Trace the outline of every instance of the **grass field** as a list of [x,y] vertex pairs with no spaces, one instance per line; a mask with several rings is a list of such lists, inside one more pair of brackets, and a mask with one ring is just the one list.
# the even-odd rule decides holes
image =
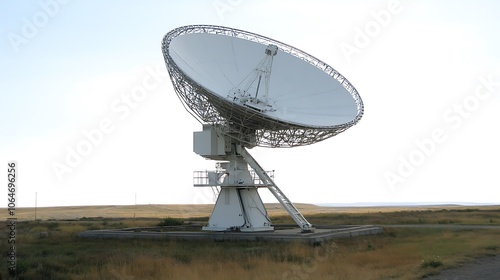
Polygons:
[[[63,219],[79,219],[85,217],[124,218],[163,218],[167,216],[177,218],[208,217],[213,209],[213,204],[183,205],[167,204],[169,205],[135,205],[113,206],[90,206],[52,207],[40,207],[35,212],[35,208],[23,208],[17,209],[16,214],[17,219],[22,220],[34,220],[36,215],[37,219],[45,220],[52,219],[60,220]],[[452,210],[466,210],[472,208],[465,206],[437,206],[415,207],[323,207],[310,204],[300,204],[298,203],[294,205],[305,215],[323,214],[362,213],[379,213],[408,211],[417,210],[421,211],[430,210],[439,210],[443,209]],[[277,203],[265,204],[269,215],[274,216],[286,215],[285,211],[280,204]],[[8,218],[8,213],[3,208],[0,212],[0,219],[4,219]],[[500,207],[490,206],[484,206],[479,209],[486,210],[498,210]]]
[[[500,229],[465,230],[449,229],[385,228],[385,234],[336,240],[317,246],[295,243],[265,242],[201,242],[138,240],[98,240],[80,239],[76,233],[93,229],[154,226],[167,216],[188,220],[192,217],[207,218],[204,208],[174,206],[179,212],[165,212],[161,215],[153,212],[173,206],[148,205],[144,206],[108,206],[109,212],[102,208],[88,207],[37,209],[40,221],[30,221],[30,209],[25,209],[26,216],[17,223],[17,268],[20,279],[236,279],[416,279],[479,257],[496,255],[500,250]],[[477,224],[500,225],[500,207],[484,207],[384,208],[344,209],[335,212],[331,209],[321,209],[311,206],[305,213],[310,222],[317,224]],[[274,223],[291,223],[291,219],[278,209],[270,211]],[[6,262],[1,261],[2,279],[8,279]],[[1,242],[0,249],[4,252],[8,251],[7,242]],[[136,218],[129,215],[135,212]]]

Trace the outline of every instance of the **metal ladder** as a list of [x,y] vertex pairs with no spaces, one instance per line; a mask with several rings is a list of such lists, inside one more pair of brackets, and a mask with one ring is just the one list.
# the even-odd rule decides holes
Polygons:
[[285,209],[298,225],[299,225],[303,232],[313,232],[314,228],[299,211],[280,189],[278,187],[271,178],[257,162],[248,152],[244,147],[238,146],[238,152],[245,160],[255,171],[263,182],[269,185],[268,187],[271,192]]

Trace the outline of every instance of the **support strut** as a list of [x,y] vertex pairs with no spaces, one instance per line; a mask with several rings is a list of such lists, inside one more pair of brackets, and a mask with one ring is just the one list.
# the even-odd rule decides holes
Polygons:
[[257,162],[248,152],[244,147],[237,145],[237,151],[254,170],[265,184],[271,185],[268,187],[271,192],[285,209],[298,225],[299,225],[303,232],[313,232],[314,228],[286,196],[278,187],[271,178]]

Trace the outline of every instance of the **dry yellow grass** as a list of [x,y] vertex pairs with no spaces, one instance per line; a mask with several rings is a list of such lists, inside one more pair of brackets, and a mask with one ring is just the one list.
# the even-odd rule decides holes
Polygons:
[[[402,252],[390,257],[382,256],[383,252],[373,251],[367,252],[365,248],[356,248],[351,246],[359,240],[350,244],[335,245],[335,243],[327,244],[323,247],[313,247],[298,243],[282,244],[286,247],[281,254],[277,251],[272,254],[265,252],[260,256],[237,254],[213,259],[213,255],[220,254],[224,250],[216,249],[207,255],[190,256],[182,257],[163,256],[146,252],[133,255],[125,259],[119,255],[112,255],[106,259],[106,265],[89,269],[85,274],[72,276],[71,279],[209,279],[215,279],[293,279],[381,279],[388,275],[394,275],[395,265],[399,265],[401,275],[408,275],[411,269],[416,270],[419,259],[417,255],[410,258],[401,258]],[[174,250],[176,246],[182,246],[182,243],[176,244],[169,243],[164,245]],[[399,279],[412,279],[405,276]],[[249,249],[243,246],[242,250]],[[127,254],[126,249],[122,253]],[[284,259],[279,259],[280,255]]]
[[[97,240],[80,239],[75,235],[79,232],[91,229],[148,226],[153,226],[166,216],[181,218],[208,216],[212,205],[193,206],[189,205],[141,205],[137,206],[108,206],[86,207],[40,208],[42,220],[55,219],[55,221],[30,222],[33,209],[20,209],[17,215],[24,215],[18,225],[18,240],[19,264],[24,279],[124,279],[128,280],[149,279],[333,279],[416,279],[444,268],[454,266],[480,256],[496,254],[500,248],[500,230],[387,228],[383,235],[341,239],[315,247],[298,243],[260,242],[197,242],[134,240]],[[315,223],[321,224],[351,221],[358,223],[379,221],[384,224],[403,222],[407,223],[424,221],[431,223],[447,223],[451,221],[492,225],[500,223],[500,207],[462,207],[441,207],[424,208],[330,208],[299,204],[299,208]],[[276,221],[289,221],[278,216],[285,214],[279,205],[268,205],[271,214],[276,216]],[[2,279],[6,278],[5,262],[0,264]],[[83,217],[109,217],[121,219],[79,219]],[[0,251],[7,251],[5,242],[0,244]],[[438,264],[437,268],[423,264]],[[129,213],[136,213],[136,219]]]
[[209,280],[229,279],[359,279],[418,279],[423,276],[437,271],[437,268],[422,268],[422,260],[436,260],[443,263],[442,268],[456,265],[473,257],[488,253],[489,248],[500,248],[500,232],[490,230],[464,231],[398,229],[384,235],[345,239],[315,247],[299,243],[289,243],[273,244],[262,242],[219,243],[207,242],[158,242],[146,240],[134,241],[123,241],[103,240],[91,242],[87,241],[80,245],[74,241],[67,244],[73,246],[95,246],[97,249],[86,249],[87,257],[80,257],[84,263],[79,273],[72,274],[70,279],[198,279]]
[[[72,219],[79,219],[85,217],[126,218],[163,218],[168,216],[175,218],[209,217],[214,206],[211,204],[181,205],[173,204],[166,204],[162,205],[129,205],[107,206],[77,206],[55,207],[38,207],[36,213],[37,219],[46,220],[53,219],[57,220]],[[500,206],[483,206],[479,207],[459,206],[436,206],[414,207],[323,207],[310,204],[301,204],[299,203],[295,205],[304,215],[336,213],[334,214],[351,213],[383,213],[401,211],[422,210],[459,209],[478,208],[482,210],[496,209],[500,209]],[[35,220],[35,208],[17,208],[15,217],[19,220]],[[288,215],[280,204],[276,203],[265,204],[269,215],[273,216]],[[0,208],[0,219],[4,219],[8,218],[8,213],[4,208]]]

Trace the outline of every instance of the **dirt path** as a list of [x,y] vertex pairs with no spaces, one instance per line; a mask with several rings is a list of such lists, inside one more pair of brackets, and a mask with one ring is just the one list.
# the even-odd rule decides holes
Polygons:
[[500,255],[493,257],[487,257],[478,259],[472,262],[456,268],[446,270],[435,276],[424,278],[426,280],[489,280],[493,280],[500,279]]

